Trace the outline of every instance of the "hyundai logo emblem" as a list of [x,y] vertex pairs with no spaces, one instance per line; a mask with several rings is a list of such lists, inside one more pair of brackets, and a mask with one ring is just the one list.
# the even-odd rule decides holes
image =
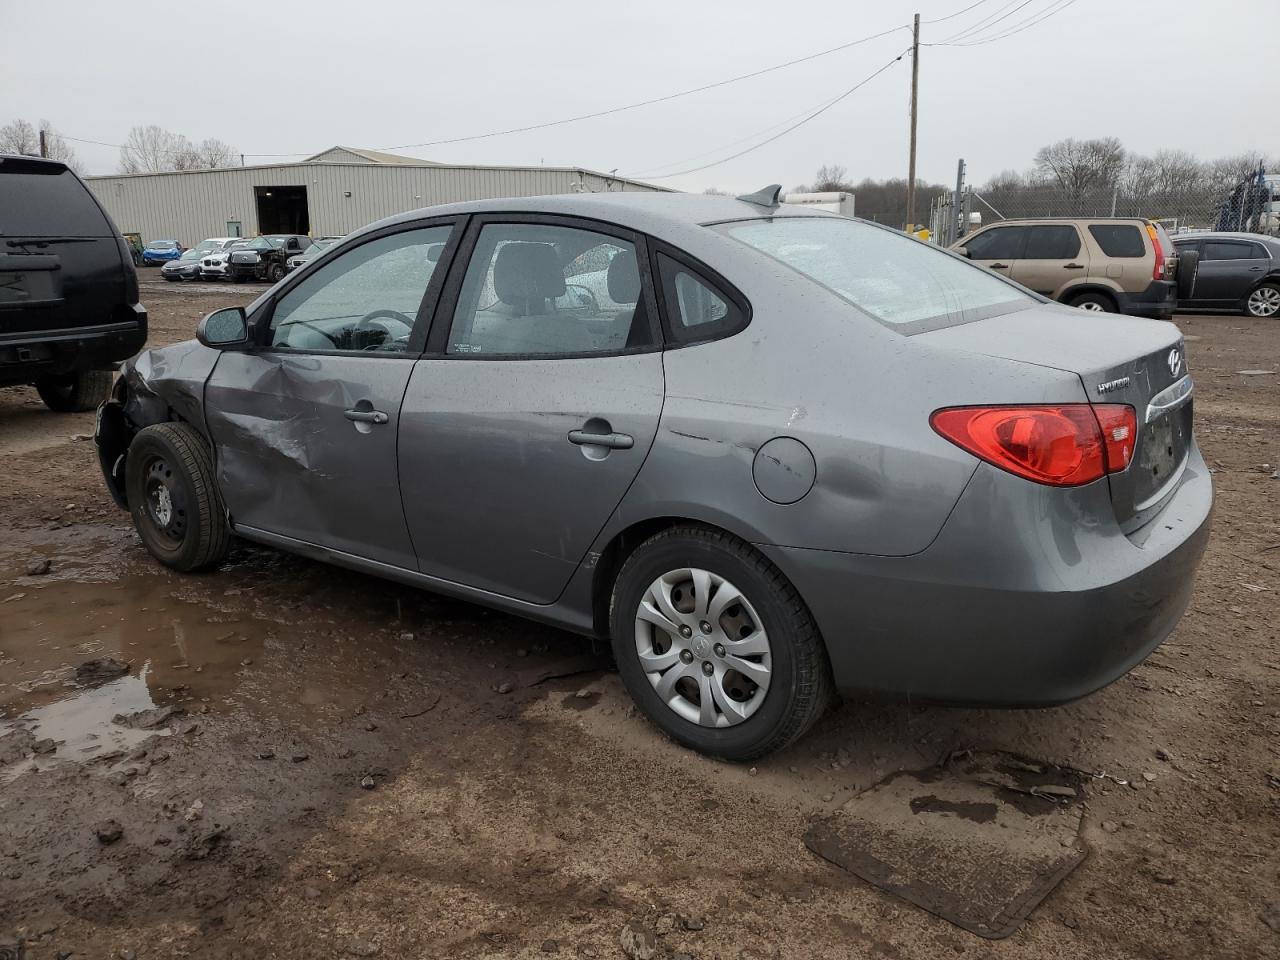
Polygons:
[[1169,352],[1167,359],[1168,367],[1172,376],[1176,377],[1179,373],[1182,367],[1183,362],[1181,353],[1176,347]]

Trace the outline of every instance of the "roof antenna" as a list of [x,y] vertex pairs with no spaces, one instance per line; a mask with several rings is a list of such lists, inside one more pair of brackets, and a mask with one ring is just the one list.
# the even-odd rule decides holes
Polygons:
[[736,198],[741,201],[761,206],[770,207],[778,206],[781,202],[781,194],[782,188],[781,184],[772,184],[750,194],[741,195]]

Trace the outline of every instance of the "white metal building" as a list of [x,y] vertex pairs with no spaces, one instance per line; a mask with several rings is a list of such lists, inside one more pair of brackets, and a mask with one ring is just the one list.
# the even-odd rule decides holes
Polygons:
[[371,222],[396,213],[454,201],[500,197],[612,191],[660,191],[664,188],[579,168],[467,166],[444,165],[395,155],[335,146],[302,162],[206,170],[89,177],[85,179],[123,233],[140,233],[144,240],[173,239],[188,247],[207,237],[291,233],[329,236],[344,235]]

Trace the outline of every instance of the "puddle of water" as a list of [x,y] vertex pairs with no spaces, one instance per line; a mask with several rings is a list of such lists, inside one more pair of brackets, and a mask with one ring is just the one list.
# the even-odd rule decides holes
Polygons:
[[[0,605],[0,743],[7,732],[27,731],[37,740],[51,738],[59,742],[56,752],[39,759],[89,761],[118,749],[129,750],[156,731],[134,730],[111,722],[114,716],[170,704],[225,709],[246,694],[247,664],[260,657],[277,624],[177,595],[175,577],[161,570],[130,574],[129,562],[115,553],[117,579],[83,581],[66,572],[62,576],[22,577],[2,589],[8,599]],[[86,660],[107,656],[130,664],[130,674],[90,688],[76,681],[75,668]]]
[[60,760],[87,762],[100,760],[118,752],[127,753],[151,737],[171,735],[167,727],[155,730],[135,729],[113,722],[114,717],[156,707],[147,681],[150,668],[148,663],[137,676],[126,675],[96,687],[77,691],[73,695],[30,710],[13,720],[0,720],[0,744],[5,734],[26,731],[34,741],[53,739],[57,745],[54,751],[17,766],[0,777],[0,782],[11,780],[30,767],[41,767]]

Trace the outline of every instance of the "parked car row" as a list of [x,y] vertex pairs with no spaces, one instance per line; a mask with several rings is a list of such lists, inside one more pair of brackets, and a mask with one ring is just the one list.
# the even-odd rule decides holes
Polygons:
[[1057,301],[1095,312],[1117,312],[1166,320],[1178,309],[1233,309],[1262,319],[1280,316],[1280,238],[1248,233],[1202,232],[1171,239],[1159,222],[1135,218],[1077,218],[1073,219],[1006,220],[975,231],[955,243],[951,248],[977,263]]
[[337,237],[312,238],[302,235],[267,235],[253,238],[233,237],[209,238],[165,263],[161,271],[162,278],[171,281],[232,279],[235,283],[253,280],[275,282],[302,265],[341,238]]

